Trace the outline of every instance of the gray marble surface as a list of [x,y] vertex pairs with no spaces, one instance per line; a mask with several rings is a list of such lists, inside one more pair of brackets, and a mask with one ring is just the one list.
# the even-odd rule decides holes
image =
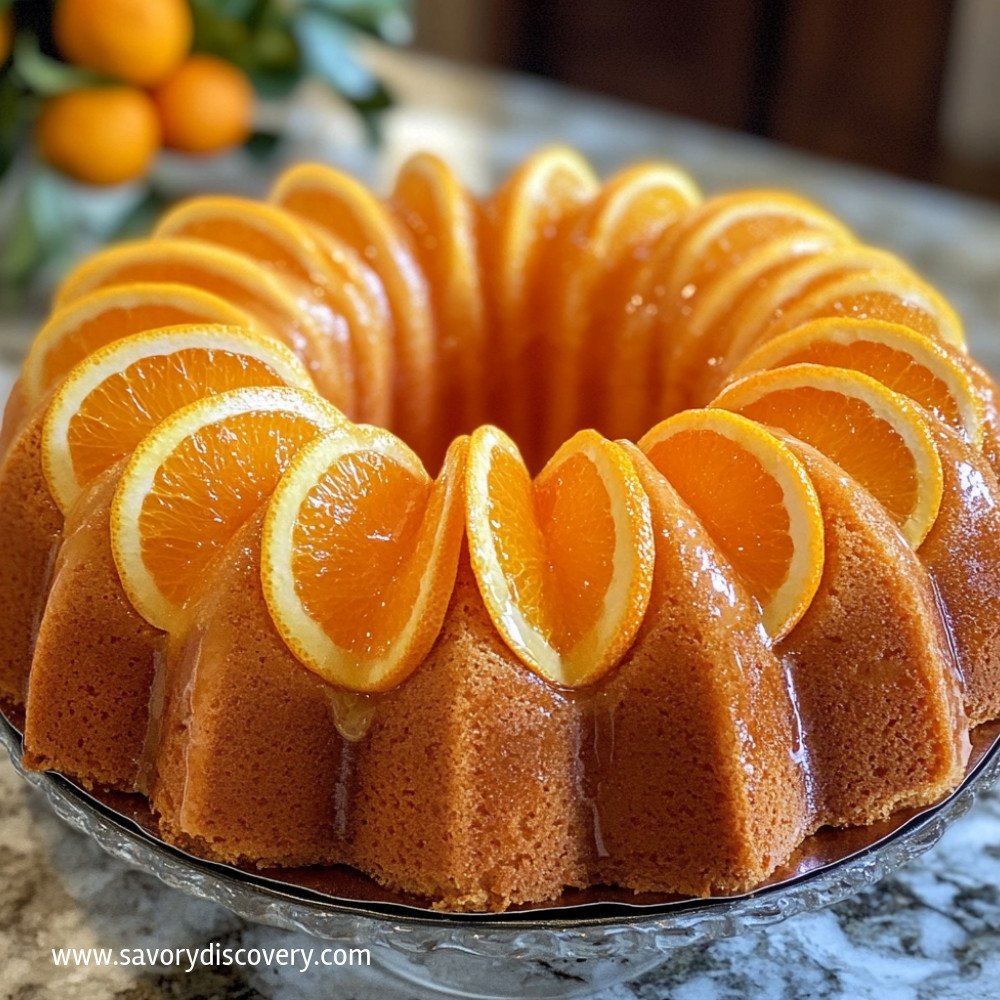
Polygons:
[[[672,159],[691,170],[707,191],[744,186],[788,186],[808,193],[843,217],[869,240],[900,252],[939,285],[964,314],[974,352],[1000,372],[1000,208],[914,184],[811,158],[770,144],[523,80],[500,80],[448,66],[375,52],[371,56],[395,82],[404,102],[391,117],[386,150],[376,163],[352,146],[351,127],[342,116],[314,105],[296,112],[289,156],[326,155],[383,178],[411,150],[428,146],[449,156],[472,184],[485,188],[512,163],[544,141],[565,140],[581,148],[603,172],[644,156]],[[95,998],[199,1000],[213,998],[412,997],[415,992],[374,969],[294,970],[200,967],[192,973],[167,968],[54,968],[52,948],[201,947],[213,941],[230,947],[313,947],[305,935],[245,924],[222,909],[163,887],[151,878],[106,857],[87,838],[66,828],[3,760],[0,764],[0,998]],[[716,944],[674,952],[660,969],[632,983],[605,991],[604,1000],[664,997],[698,1000],[711,997],[946,998],[1000,997],[1000,794],[985,794],[928,854],[879,886],[827,910]],[[24,340],[37,318],[26,314],[0,321],[0,400],[6,396]],[[243,178],[244,188],[262,187],[263,178]]]

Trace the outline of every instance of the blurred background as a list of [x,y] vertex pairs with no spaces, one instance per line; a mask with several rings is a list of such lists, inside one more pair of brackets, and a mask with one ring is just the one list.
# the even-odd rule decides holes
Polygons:
[[[665,158],[695,173],[708,193],[732,186],[793,186],[818,199],[875,242],[883,242],[908,216],[885,222],[885,192],[876,175],[843,167],[851,163],[947,188],[1000,201],[1000,0],[389,0],[0,0],[0,316],[42,309],[54,284],[73,262],[100,244],[146,233],[165,206],[194,192],[226,190],[260,197],[283,164],[302,159],[323,159],[384,188],[401,161],[418,149],[432,149],[457,164],[463,180],[475,191],[488,191],[515,162],[544,143],[562,141],[580,148],[603,174],[635,158]],[[926,213],[932,189],[918,193]]]
[[774,139],[807,150],[1000,200],[1000,2],[996,0],[743,0],[721,3],[686,0],[424,0],[414,5],[415,48],[461,61],[525,71],[703,121]]

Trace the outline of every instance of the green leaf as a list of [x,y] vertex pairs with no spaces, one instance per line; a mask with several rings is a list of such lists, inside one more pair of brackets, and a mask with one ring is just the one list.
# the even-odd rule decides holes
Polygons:
[[285,71],[261,69],[250,69],[249,75],[255,91],[262,97],[266,99],[274,99],[287,97],[291,93],[302,78],[302,73],[296,69]]
[[240,20],[235,20],[221,14],[210,5],[203,2],[194,6],[194,40],[193,47],[195,51],[211,53],[234,63],[244,69],[250,68],[252,61],[252,45],[250,29]]
[[282,141],[282,136],[278,134],[264,131],[255,131],[245,143],[245,148],[252,157],[257,160],[266,160],[272,156]]
[[365,127],[369,138],[372,142],[377,143],[381,140],[381,113],[393,105],[395,98],[391,91],[380,81],[376,90],[364,100],[350,102],[360,116]]
[[128,211],[121,218],[108,234],[108,242],[145,236],[151,232],[164,210],[170,202],[169,198],[154,189],[150,188],[141,199]]
[[17,286],[23,284],[26,277],[36,269],[44,258],[44,246],[27,203],[22,203],[16,212],[12,221],[6,244],[0,257],[0,284]]
[[94,74],[54,59],[42,53],[39,47],[37,37],[28,33],[20,33],[17,38],[14,50],[14,71],[28,89],[43,96],[50,96],[102,82],[102,78]]
[[0,258],[0,282],[4,286],[23,287],[43,264],[54,249],[65,243],[72,224],[73,215],[68,204],[69,194],[63,181],[47,170],[37,170],[27,182],[24,193],[14,217],[9,238]]
[[5,173],[25,138],[27,129],[27,123],[34,117],[36,101],[29,96],[22,95],[8,75],[0,78],[0,178]]
[[260,0],[191,0],[191,6],[198,12],[204,12],[220,19],[228,19],[238,21],[246,21],[260,4]]
[[255,66],[261,69],[289,71],[298,70],[300,62],[300,52],[298,44],[293,34],[289,29],[268,25],[260,28],[255,32],[252,41],[252,50]]
[[306,10],[295,19],[295,34],[301,50],[306,69],[328,83],[353,102],[369,98],[378,88],[378,82],[372,73],[355,60],[351,51],[353,33],[328,14]]
[[305,0],[304,8],[324,12],[335,17],[344,25],[377,37],[392,44],[404,44],[412,39],[412,3],[407,0]]

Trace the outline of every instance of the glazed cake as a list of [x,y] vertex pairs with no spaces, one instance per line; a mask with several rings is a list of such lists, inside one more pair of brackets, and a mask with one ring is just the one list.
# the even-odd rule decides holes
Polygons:
[[436,156],[415,156],[384,201],[333,169],[303,164],[280,177],[267,204],[229,197],[197,197],[168,212],[151,238],[98,252],[67,277],[10,398],[1,435],[0,698],[25,712],[24,763],[95,785],[147,795],[166,840],[210,859],[264,867],[346,864],[442,910],[500,910],[593,885],[700,896],[751,890],[821,826],[866,824],[946,795],[964,776],[971,727],[1000,716],[1000,422],[993,380],[967,356],[960,320],[938,293],[893,255],[863,245],[822,209],[787,192],[747,191],[703,199],[688,176],[668,164],[639,164],[601,184],[575,152],[550,148],[525,161],[491,197],[475,199]]

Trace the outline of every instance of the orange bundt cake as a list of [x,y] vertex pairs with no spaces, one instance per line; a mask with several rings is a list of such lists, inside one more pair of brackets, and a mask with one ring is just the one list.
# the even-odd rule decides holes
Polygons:
[[687,175],[668,164],[638,164],[601,184],[577,154],[557,147],[528,158],[491,197],[475,199],[436,156],[413,157],[384,201],[327,166],[297,166],[280,177],[267,204],[211,195],[171,209],[150,238],[100,251],[68,276],[26,359],[0,430],[0,601],[0,700],[24,716],[24,763],[97,786],[147,795],[164,839],[210,859],[260,867],[346,864],[440,909],[487,911],[556,899],[569,887],[601,886],[701,896],[753,890],[821,826],[866,824],[942,798],[965,774],[972,726],[1000,717],[1000,408],[995,383],[967,354],[960,320],[939,294],[895,256],[863,245],[823,209],[784,191],[745,191],[704,199]]

